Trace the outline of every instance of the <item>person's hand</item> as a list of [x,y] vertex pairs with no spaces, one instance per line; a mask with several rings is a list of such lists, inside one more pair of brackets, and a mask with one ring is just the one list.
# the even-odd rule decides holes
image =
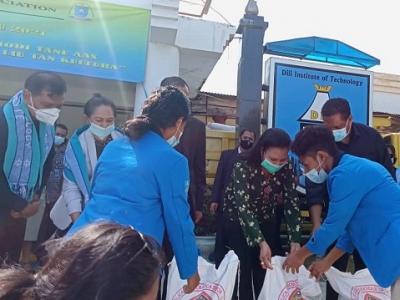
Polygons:
[[190,294],[191,293],[196,289],[200,282],[200,277],[197,271],[193,276],[187,279],[187,285],[184,286],[183,289],[186,294]]
[[298,252],[294,252],[293,254],[288,254],[286,259],[282,266],[282,268],[286,270],[287,273],[292,272],[292,274],[299,273],[299,268],[303,265],[304,261],[303,259],[299,257]]
[[210,207],[210,211],[211,215],[214,215],[218,208],[218,203],[211,203]]
[[[34,215],[38,212],[40,204],[40,201],[35,199],[35,196],[34,198],[24,209],[19,212],[13,211],[12,209],[10,213],[11,217],[16,218],[26,218],[26,219]],[[39,197],[36,198],[39,199]]]
[[194,222],[196,225],[203,217],[203,213],[200,211],[195,211],[194,216],[195,217]]
[[82,212],[75,212],[71,214],[70,215],[71,218],[73,223],[80,217],[81,213]]
[[259,244],[260,249],[260,253],[259,260],[260,258],[260,263],[263,269],[273,269],[271,263],[271,259],[272,253],[271,255],[271,250],[268,244],[265,241]]
[[301,247],[299,243],[297,243],[291,242],[290,245],[290,254],[292,254],[299,250]]
[[310,278],[315,277],[318,282],[325,271],[328,271],[331,266],[325,259],[321,259],[316,261],[315,261],[310,265],[308,269],[310,272]]

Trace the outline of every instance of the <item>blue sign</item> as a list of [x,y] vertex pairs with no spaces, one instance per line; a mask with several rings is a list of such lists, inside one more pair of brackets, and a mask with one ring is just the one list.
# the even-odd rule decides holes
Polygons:
[[301,63],[297,65],[289,62],[276,62],[271,64],[271,74],[269,104],[268,127],[274,127],[281,128],[288,132],[292,140],[302,127],[309,125],[322,124],[321,108],[328,99],[338,97],[343,98],[349,101],[354,121],[368,125],[372,122],[370,109],[371,81],[371,73],[367,71],[358,71],[349,68],[349,71],[335,67],[318,66],[315,64],[307,64]]

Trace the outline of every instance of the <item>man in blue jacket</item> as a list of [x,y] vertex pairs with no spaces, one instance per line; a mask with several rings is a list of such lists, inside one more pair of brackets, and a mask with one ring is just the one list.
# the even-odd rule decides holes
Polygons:
[[382,165],[370,160],[349,155],[337,149],[332,132],[326,126],[309,126],[298,133],[292,147],[293,152],[297,154],[305,168],[305,174],[312,182],[321,183],[327,180],[327,187],[330,200],[330,204],[326,220],[311,238],[309,242],[295,253],[288,256],[283,266],[288,271],[297,271],[307,257],[313,254],[322,255],[331,244],[338,238],[336,245],[323,260],[314,263],[310,266],[311,274],[318,278],[338,259],[347,252],[351,254],[356,247],[376,282],[383,287],[392,286],[392,299],[400,299],[400,244],[398,240],[400,236],[400,186],[394,181],[392,176]]

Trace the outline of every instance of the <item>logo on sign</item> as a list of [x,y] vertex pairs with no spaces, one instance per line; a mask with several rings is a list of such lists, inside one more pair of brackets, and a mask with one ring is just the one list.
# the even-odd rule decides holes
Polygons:
[[356,286],[351,289],[351,300],[357,300],[361,299],[366,300],[389,300],[391,299],[389,290],[376,285],[362,285],[360,286]]
[[79,20],[86,21],[90,21],[93,19],[94,15],[92,10],[89,5],[83,4],[76,4],[72,6],[69,12],[69,17],[72,18]]
[[278,300],[304,300],[303,296],[302,298],[301,290],[297,279],[292,281],[288,281],[286,285],[279,295]]
[[186,294],[182,288],[173,296],[172,300],[179,300],[183,299],[194,300],[224,300],[225,298],[225,291],[222,286],[216,283],[200,283],[198,287],[194,290],[192,294],[190,294],[190,298],[187,298],[189,295]]

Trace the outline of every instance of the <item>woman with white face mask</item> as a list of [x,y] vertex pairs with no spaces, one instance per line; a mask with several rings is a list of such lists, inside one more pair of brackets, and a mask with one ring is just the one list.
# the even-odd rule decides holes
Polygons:
[[[71,223],[75,222],[78,218],[89,199],[89,194],[94,170],[98,160],[108,143],[124,135],[115,125],[116,108],[114,102],[99,94],[95,94],[92,98],[88,100],[84,107],[84,114],[87,124],[77,130],[72,136],[68,145],[65,153],[62,196],[54,207],[51,215],[53,221],[58,228],[57,236],[61,236],[65,234]],[[64,206],[64,210],[60,211],[60,206]]]
[[[253,294],[257,300],[264,282],[266,269],[272,269],[271,262],[271,257],[279,253],[279,248],[277,244],[275,221],[275,209],[280,195],[282,195],[284,210],[288,231],[288,238],[291,254],[300,248],[301,233],[300,229],[301,221],[293,167],[289,160],[288,153],[291,142],[289,135],[283,129],[271,128],[264,132],[258,141],[248,152],[240,154],[232,174],[231,181],[225,192],[223,216],[224,220],[224,231],[227,238],[227,246],[234,251],[240,260],[239,299],[253,299]],[[237,299],[235,295],[232,299]]]

